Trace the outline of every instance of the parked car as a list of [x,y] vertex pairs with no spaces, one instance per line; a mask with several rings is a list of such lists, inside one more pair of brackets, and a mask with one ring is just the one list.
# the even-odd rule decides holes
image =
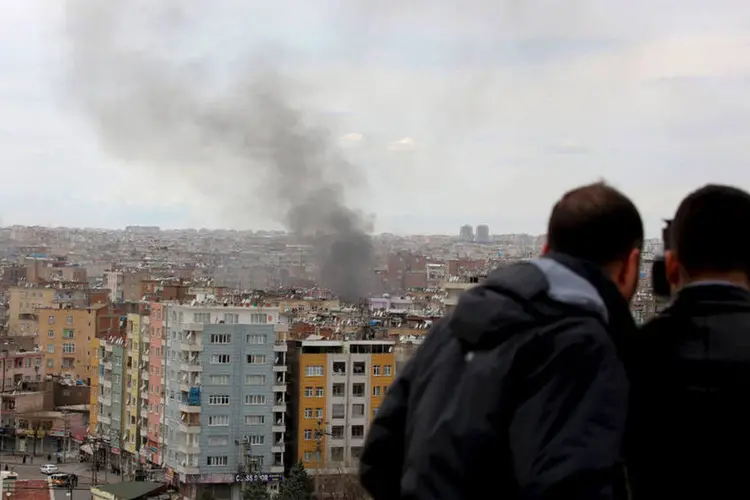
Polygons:
[[57,465],[53,464],[45,464],[40,467],[41,474],[49,475],[57,473],[59,469]]

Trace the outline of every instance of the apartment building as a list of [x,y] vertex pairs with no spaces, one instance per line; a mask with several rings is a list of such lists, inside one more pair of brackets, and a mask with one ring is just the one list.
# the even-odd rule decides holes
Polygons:
[[355,471],[364,445],[364,440],[372,418],[377,412],[388,388],[394,380],[396,361],[394,353],[395,342],[379,340],[357,341],[329,340],[306,340],[292,343],[297,361],[295,369],[297,403],[296,422],[296,455],[312,473],[325,473],[334,469],[338,470]]
[[166,361],[165,355],[166,347],[167,305],[157,302],[150,302],[148,335],[142,337],[142,341],[148,345],[143,360],[148,362],[148,380],[141,384],[147,391],[145,403],[141,403],[147,408],[148,415],[146,423],[146,446],[141,449],[141,454],[148,463],[159,466],[163,465],[163,447],[165,443],[166,430],[164,426],[164,381]]
[[453,277],[441,284],[441,288],[445,291],[445,297],[443,301],[445,316],[450,315],[453,311],[458,303],[461,294],[466,291],[476,286],[480,283],[480,278],[476,277]]
[[123,402],[126,372],[128,368],[126,364],[126,339],[122,336],[112,336],[100,339],[99,358],[98,413],[98,422],[95,434],[103,439],[108,445],[108,449],[111,455],[109,459],[113,464],[120,465],[121,461],[122,436],[124,431],[123,424],[125,414]]
[[0,378],[0,392],[20,390],[25,390],[29,387],[40,383],[43,379],[45,373],[44,368],[44,353],[39,350],[33,350],[29,351],[25,350],[14,343],[6,341],[0,345],[0,367],[2,375]]
[[239,470],[268,474],[272,483],[279,480],[284,469],[286,418],[286,344],[276,341],[275,326],[278,320],[278,308],[169,305],[167,313],[166,348],[165,420],[167,432],[164,454],[168,475],[172,474],[180,480],[182,495],[196,499],[204,490],[221,497],[238,497],[241,489],[235,478]]
[[49,308],[54,306],[55,288],[49,288],[26,286],[10,287],[9,292],[8,325],[9,335],[36,335],[39,331],[39,326],[38,309],[43,308]]
[[90,348],[91,340],[96,338],[97,324],[97,310],[107,306],[99,303],[96,307],[86,308],[77,308],[43,307],[38,309],[40,335],[39,342],[45,353],[45,367],[46,373],[70,378],[88,383],[90,377],[91,355]]
[[141,436],[141,428],[145,426],[143,422],[147,417],[147,412],[142,414],[141,407],[147,405],[147,398],[141,399],[142,392],[147,396],[146,391],[142,391],[144,385],[148,383],[149,376],[147,351],[145,347],[147,343],[142,342],[143,337],[149,338],[147,332],[149,317],[138,313],[128,313],[127,318],[126,341],[126,369],[124,375],[125,382],[124,395],[124,413],[122,437],[123,460],[125,464],[124,471],[131,471],[140,460]]

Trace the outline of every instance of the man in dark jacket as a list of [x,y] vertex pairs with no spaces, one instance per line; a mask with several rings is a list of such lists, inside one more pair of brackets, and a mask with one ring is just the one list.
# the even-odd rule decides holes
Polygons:
[[643,328],[633,345],[629,345],[626,362],[632,385],[631,413],[626,443],[629,474],[635,499],[695,498],[708,499],[745,498],[749,497],[750,445],[750,293],[747,286],[750,269],[750,241],[747,224],[750,219],[750,194],[735,188],[711,185],[695,191],[680,204],[670,229],[671,250],[664,254],[667,277],[677,295],[671,305],[656,319]]
[[627,304],[637,285],[643,230],[641,218],[631,200],[602,182],[570,191],[554,207],[548,224],[548,246],[542,258],[497,270],[482,284],[463,294],[452,316],[436,324],[417,353],[397,377],[370,428],[360,466],[361,483],[376,500],[417,499],[613,499],[626,416],[628,384],[617,351],[623,337],[635,327]]

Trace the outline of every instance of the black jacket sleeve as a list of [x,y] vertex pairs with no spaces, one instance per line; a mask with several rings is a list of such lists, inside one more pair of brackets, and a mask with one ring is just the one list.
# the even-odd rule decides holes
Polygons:
[[405,436],[411,373],[416,359],[412,359],[397,376],[370,426],[363,453],[360,459],[360,467],[359,471],[361,484],[375,500],[396,499],[400,497],[400,486],[405,444]]
[[620,449],[626,421],[628,386],[624,369],[614,346],[601,324],[587,321],[555,334],[552,346],[534,350],[535,363],[525,378],[511,422],[509,436],[516,477],[522,499],[559,499],[563,500],[612,499],[621,458]]

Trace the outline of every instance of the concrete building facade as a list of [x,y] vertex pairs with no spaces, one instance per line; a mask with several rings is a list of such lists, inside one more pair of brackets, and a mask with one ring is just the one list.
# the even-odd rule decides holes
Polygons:
[[96,337],[97,320],[95,308],[42,308],[38,309],[40,336],[39,342],[45,353],[45,369],[48,374],[53,374],[78,380],[88,383],[90,376],[90,347],[91,339]]
[[166,360],[165,356],[166,346],[166,334],[168,305],[153,301],[150,305],[148,335],[141,338],[149,345],[143,357],[148,362],[149,376],[147,383],[142,384],[147,390],[147,399],[145,405],[148,412],[148,417],[146,423],[146,445],[141,451],[147,462],[159,466],[163,465],[163,456],[162,452],[166,441],[166,431],[164,417],[164,402],[165,392],[164,385],[166,373]]
[[332,470],[356,471],[368,428],[395,376],[396,359],[394,353],[395,341],[370,341],[312,340],[297,343],[298,355],[297,383],[298,403],[296,419],[296,441],[297,457],[313,473],[326,473]]
[[278,480],[284,469],[286,418],[286,373],[279,368],[285,365],[286,344],[276,341],[275,326],[278,320],[278,308],[220,307],[173,305],[169,307],[166,346],[167,367],[165,416],[167,432],[165,451],[165,464],[183,486],[182,494],[195,499],[208,483],[213,493],[238,499],[241,491],[235,477],[239,470],[268,474]]
[[38,334],[40,325],[37,310],[41,308],[49,308],[54,306],[55,289],[51,288],[26,286],[10,287],[9,292],[8,327],[9,335],[34,335]]

